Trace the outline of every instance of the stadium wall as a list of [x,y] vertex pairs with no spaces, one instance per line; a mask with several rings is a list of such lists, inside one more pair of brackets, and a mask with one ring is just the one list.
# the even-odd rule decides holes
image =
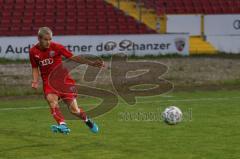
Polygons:
[[197,35],[201,35],[201,30],[203,29],[204,33],[204,35],[239,35],[240,37],[240,14],[227,14],[225,15],[204,15],[203,26],[203,28],[202,27],[201,29],[202,24],[201,19],[201,15],[167,15],[167,32],[170,33],[188,33],[193,36]]
[[232,35],[236,35],[240,36],[240,14],[231,14],[227,15],[206,15],[204,18],[204,34],[208,36],[211,35],[228,35],[226,36]]
[[167,33],[188,33],[193,36],[200,35],[201,35],[201,15],[167,15]]
[[227,53],[232,53],[239,54],[240,52],[240,36],[208,36],[206,37],[207,41],[208,41],[216,47],[219,51]]
[[205,18],[205,23],[204,23],[206,39],[218,49],[219,51],[229,53],[240,53],[240,47],[239,43],[240,39],[240,14],[233,14],[229,15],[206,15]]
[[221,52],[232,53],[240,53],[240,47],[239,43],[240,37],[240,14],[226,14],[222,15],[204,15],[204,17],[202,20],[201,16],[203,15],[168,15],[167,18],[167,32],[170,33],[188,33],[192,36],[198,36],[202,35],[201,33],[202,31],[204,36],[205,35],[207,41],[211,43],[217,50]]

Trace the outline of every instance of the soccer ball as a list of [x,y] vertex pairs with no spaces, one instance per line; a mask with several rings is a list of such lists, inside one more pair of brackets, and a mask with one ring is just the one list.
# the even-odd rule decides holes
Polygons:
[[168,107],[163,111],[162,115],[163,119],[167,124],[174,125],[181,122],[182,120],[182,112],[178,107],[174,106],[170,106]]

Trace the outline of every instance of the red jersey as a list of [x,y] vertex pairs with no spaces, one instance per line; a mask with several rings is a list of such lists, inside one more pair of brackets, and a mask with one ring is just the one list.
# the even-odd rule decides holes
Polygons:
[[49,49],[41,50],[40,49],[38,45],[36,45],[30,49],[29,55],[32,68],[36,68],[39,67],[41,74],[42,79],[44,84],[46,84],[47,81],[48,83],[48,78],[51,72],[54,68],[60,64],[62,64],[62,56],[69,58],[73,56],[73,54],[67,50],[65,48],[63,45],[52,42],[51,41]]

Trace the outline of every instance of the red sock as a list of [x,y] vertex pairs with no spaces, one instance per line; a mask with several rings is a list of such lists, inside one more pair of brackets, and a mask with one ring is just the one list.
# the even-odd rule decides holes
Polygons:
[[76,115],[80,118],[85,122],[87,121],[87,116],[83,109],[81,108],[79,108],[80,112],[76,114]]
[[64,116],[62,114],[59,108],[60,107],[53,107],[55,108],[51,108],[51,113],[54,118],[58,124],[65,124]]

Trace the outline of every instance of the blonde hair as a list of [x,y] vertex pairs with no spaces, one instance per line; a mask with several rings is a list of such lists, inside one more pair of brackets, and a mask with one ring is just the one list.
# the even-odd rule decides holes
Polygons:
[[51,29],[48,27],[40,27],[38,31],[38,36],[41,37],[42,37],[46,34],[50,34],[51,38],[53,34]]

